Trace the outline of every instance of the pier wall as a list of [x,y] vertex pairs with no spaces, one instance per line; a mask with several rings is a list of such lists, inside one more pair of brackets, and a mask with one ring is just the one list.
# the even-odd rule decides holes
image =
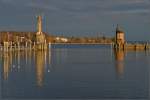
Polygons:
[[150,50],[150,44],[132,44],[126,43],[128,44],[124,44],[120,46],[121,45],[117,46],[115,43],[114,47],[115,49],[124,50],[130,51],[130,50],[134,51],[132,50],[137,51],[139,51]]
[[[0,46],[0,51],[12,51],[27,50],[47,50],[51,44],[46,43],[42,44],[39,45],[34,43],[32,46],[32,44],[24,45],[25,46],[21,45],[13,45],[15,46],[9,45],[7,43],[3,46]],[[127,43],[123,45],[119,45],[119,46],[115,44],[111,43],[113,44],[103,44],[106,45],[111,45],[115,48],[113,49],[121,50],[125,50],[130,51],[130,50],[134,51],[132,50],[136,51],[136,50],[140,51],[145,50],[149,50],[150,52],[150,44],[131,44]],[[97,44],[100,45],[104,45],[102,44]],[[91,44],[95,44],[93,43],[92,43]],[[63,44],[65,44],[64,42]],[[79,44],[78,42],[77,44]],[[91,43],[87,43],[89,44]]]
[[125,49],[128,50],[150,50],[150,45],[148,44],[126,44]]

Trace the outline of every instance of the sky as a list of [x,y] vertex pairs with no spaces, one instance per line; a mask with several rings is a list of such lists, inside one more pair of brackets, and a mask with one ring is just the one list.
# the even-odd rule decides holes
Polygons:
[[0,0],[0,31],[36,31],[36,16],[38,15],[42,15],[43,17],[43,31],[54,35],[77,36],[101,36],[105,35],[106,36],[111,37],[115,35],[115,29],[117,25],[118,24],[125,33],[126,39],[126,40],[130,40],[137,41],[137,40],[144,41],[150,41],[150,0]]

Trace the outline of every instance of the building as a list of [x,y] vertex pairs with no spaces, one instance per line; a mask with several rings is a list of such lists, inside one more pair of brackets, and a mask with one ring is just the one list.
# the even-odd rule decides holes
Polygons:
[[47,46],[45,34],[42,32],[42,16],[38,16],[37,19],[38,23],[37,21],[37,26],[36,39],[35,44],[36,42],[36,49],[39,50],[43,50],[47,49]]
[[116,31],[116,35],[115,40],[116,38],[115,43],[115,48],[120,49],[124,49],[125,41],[125,33],[121,30],[119,26],[117,25]]

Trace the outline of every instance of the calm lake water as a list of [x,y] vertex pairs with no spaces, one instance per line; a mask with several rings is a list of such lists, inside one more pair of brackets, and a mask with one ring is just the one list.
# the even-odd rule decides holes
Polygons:
[[140,51],[127,51],[129,52],[117,51],[118,52],[113,51],[109,45],[52,45],[50,50],[46,51],[32,51],[10,52],[0,52],[0,69],[1,73],[0,80],[0,95],[1,99],[38,99],[36,98],[45,99],[64,98],[64,99],[68,98],[77,99],[114,99],[112,98],[119,99],[149,99],[150,73],[150,52]]

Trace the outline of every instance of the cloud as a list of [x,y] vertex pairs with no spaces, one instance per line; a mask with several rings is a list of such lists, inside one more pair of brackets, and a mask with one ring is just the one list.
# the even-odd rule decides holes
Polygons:
[[[10,28],[13,29],[17,29],[18,25],[20,30],[31,30],[34,28],[26,27],[21,28],[24,24],[27,25],[31,22],[29,21],[36,21],[30,18],[35,15],[35,14],[40,13],[44,14],[46,18],[45,19],[44,24],[49,32],[54,31],[52,32],[61,31],[77,31],[81,32],[88,31],[101,31],[107,33],[111,33],[112,29],[112,24],[116,24],[117,23],[123,25],[129,29],[128,31],[134,31],[130,33],[133,33],[140,34],[140,32],[146,31],[144,32],[149,32],[149,28],[150,6],[150,0],[0,0],[0,11],[4,13],[0,16],[1,18],[1,26],[10,26],[10,23],[15,23],[14,27]],[[134,28],[130,29],[132,25],[133,27]],[[141,29],[141,26],[143,26],[143,29]],[[135,28],[140,30],[135,30]],[[26,20],[21,20],[21,19],[25,19]]]
[[67,2],[62,3],[59,6],[62,11],[74,14],[85,14],[83,13],[87,14],[88,12],[89,16],[91,14],[104,14],[108,13],[112,14],[112,12],[117,13],[122,12],[123,14],[123,12],[127,14],[130,13],[131,15],[131,13],[135,14],[140,13],[149,13],[150,7],[150,1],[148,0],[74,0],[76,1],[69,0],[71,1],[67,0],[62,0]]
[[59,10],[59,7],[54,6],[56,5],[43,4],[35,2],[31,2],[25,5],[29,7],[36,8],[46,10],[56,11]]
[[3,4],[10,5],[14,5],[15,4],[14,0],[0,0],[1,3]]
[[[122,12],[136,13],[140,12],[139,13],[143,12],[148,13],[148,11],[142,9],[146,7],[147,7],[147,10],[150,9],[150,1],[148,0],[2,0],[0,1],[6,4],[12,4],[16,6],[20,6],[29,7],[42,10],[43,11],[56,11],[72,14],[90,13],[108,13],[112,11],[112,12],[116,13],[120,12],[117,10],[120,10]],[[136,9],[135,10],[135,11],[132,10]],[[123,8],[123,12],[122,10]],[[137,11],[138,10],[140,11]]]
[[14,0],[1,0],[1,2],[5,3],[9,3],[13,1]]
[[146,9],[133,9],[131,10],[118,11],[111,11],[110,14],[150,14],[150,10]]

